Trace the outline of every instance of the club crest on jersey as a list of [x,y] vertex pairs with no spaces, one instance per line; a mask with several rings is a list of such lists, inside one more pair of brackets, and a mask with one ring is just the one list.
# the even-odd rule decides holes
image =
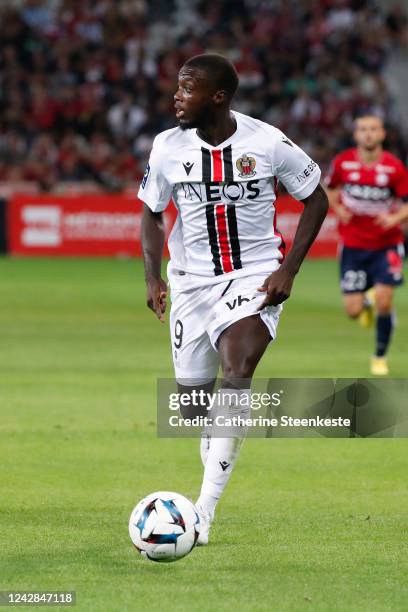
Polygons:
[[253,177],[256,173],[255,169],[256,165],[256,161],[255,158],[251,157],[246,154],[245,153],[242,157],[238,158],[236,162],[236,166],[239,172],[239,177]]

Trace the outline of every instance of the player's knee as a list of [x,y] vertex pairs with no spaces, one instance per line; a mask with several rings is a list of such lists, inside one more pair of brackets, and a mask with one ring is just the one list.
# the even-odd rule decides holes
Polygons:
[[375,304],[377,313],[381,316],[387,315],[392,312],[393,304],[393,299],[392,291],[381,291],[377,290],[375,296]]
[[362,310],[362,306],[359,304],[348,304],[346,305],[345,306],[345,311],[348,317],[355,319],[360,315]]
[[247,382],[250,382],[256,366],[256,364],[251,356],[243,356],[242,358],[233,363],[228,363],[223,365],[223,376],[224,380],[230,383],[234,386],[241,386]]
[[180,385],[179,383],[178,388],[179,394],[183,396],[183,400],[180,404],[179,410],[181,415],[184,419],[192,419],[198,416],[203,417],[208,415],[208,396],[213,392],[215,380],[215,378],[207,383],[203,383],[196,386]]
[[385,302],[376,302],[376,310],[377,314],[381,316],[385,316],[391,314],[392,312],[392,302],[388,301],[383,301]]

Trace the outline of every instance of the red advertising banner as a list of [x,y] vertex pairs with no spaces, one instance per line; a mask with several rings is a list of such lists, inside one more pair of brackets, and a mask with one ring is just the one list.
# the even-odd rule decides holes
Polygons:
[[[81,196],[23,195],[16,195],[9,201],[8,220],[9,250],[12,255],[73,256],[141,256],[140,236],[142,212],[142,202],[133,197],[126,197],[122,195],[87,195]],[[170,209],[165,213],[166,227],[170,229],[176,212]]]
[[[277,216],[277,228],[284,238],[286,245],[288,251],[293,241],[298,223],[300,215],[303,209],[303,205],[288,195],[280,195],[277,200],[276,204]],[[318,235],[309,252],[309,257],[336,257],[338,248],[338,244],[339,238],[337,228],[337,218],[330,209]]]
[[[8,230],[9,250],[12,255],[71,256],[141,256],[140,232],[141,228],[142,203],[134,197],[119,195],[101,195],[63,196],[23,194],[14,196],[8,203]],[[288,196],[279,196],[277,207],[278,213],[277,225],[289,248],[294,236],[302,206]],[[337,249],[337,234],[335,217],[330,212],[311,251],[311,256],[322,257],[334,257]],[[171,206],[164,212],[167,232],[169,232],[176,216],[175,208]]]

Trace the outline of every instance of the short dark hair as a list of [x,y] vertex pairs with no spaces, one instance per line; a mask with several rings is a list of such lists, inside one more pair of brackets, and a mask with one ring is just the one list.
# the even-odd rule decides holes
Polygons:
[[368,118],[373,118],[377,119],[381,122],[384,127],[385,125],[385,121],[383,117],[378,113],[374,111],[372,112],[368,110],[366,111],[362,111],[356,114],[354,118],[354,123],[355,125],[357,121],[361,119]]
[[237,72],[233,64],[228,59],[221,55],[209,53],[207,54],[201,54],[192,57],[185,62],[184,66],[199,69],[207,73],[208,77],[214,82],[217,88],[224,89],[227,93],[229,100],[231,100],[238,88],[239,80]]

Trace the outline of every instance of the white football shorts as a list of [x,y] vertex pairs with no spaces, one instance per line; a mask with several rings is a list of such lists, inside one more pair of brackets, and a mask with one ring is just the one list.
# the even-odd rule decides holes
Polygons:
[[[269,330],[272,340],[276,338],[278,324],[282,306],[268,306],[258,312],[257,309],[265,298],[265,293],[256,290],[265,282],[267,274],[245,277],[188,290],[171,290],[171,303],[170,320],[172,353],[176,379],[185,384],[203,384],[217,377],[220,361],[217,349],[217,344],[220,334],[229,326],[239,320],[255,314],[259,315]],[[170,282],[171,289],[174,284]]]

